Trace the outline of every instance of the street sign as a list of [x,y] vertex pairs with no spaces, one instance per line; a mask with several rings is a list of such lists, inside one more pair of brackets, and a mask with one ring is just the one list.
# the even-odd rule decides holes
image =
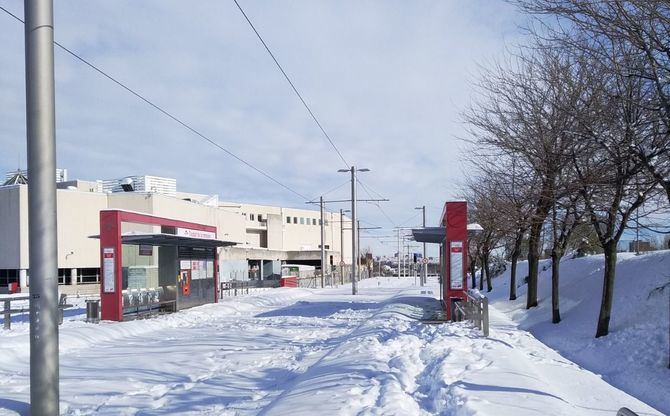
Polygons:
[[345,263],[342,259],[339,263],[340,266],[344,266],[345,264]]
[[423,264],[428,264],[429,261],[428,258],[425,258],[422,260]]

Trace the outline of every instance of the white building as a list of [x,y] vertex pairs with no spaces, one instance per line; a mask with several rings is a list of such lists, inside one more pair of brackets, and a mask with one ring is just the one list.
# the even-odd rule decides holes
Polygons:
[[[146,176],[131,177],[136,189],[124,191],[120,180],[100,181],[73,180],[59,183],[57,192],[58,214],[58,255],[59,283],[64,284],[99,283],[100,267],[100,249],[99,240],[92,238],[100,233],[99,218],[101,210],[116,209],[145,213],[157,216],[216,226],[218,239],[236,243],[236,245],[219,249],[219,268],[221,281],[252,278],[263,279],[276,277],[280,272],[282,263],[314,265],[320,268],[320,212],[312,209],[300,209],[219,201],[218,196],[177,192],[175,179]],[[19,281],[24,288],[29,282],[28,229],[28,184],[15,184],[0,187],[0,286]],[[336,213],[324,213],[326,264],[336,266],[343,260],[347,264],[351,264],[351,220]],[[152,226],[135,225],[124,228],[123,232],[145,231]]]

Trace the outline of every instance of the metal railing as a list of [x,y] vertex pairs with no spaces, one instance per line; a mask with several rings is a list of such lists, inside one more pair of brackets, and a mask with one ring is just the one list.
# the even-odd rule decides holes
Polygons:
[[453,321],[468,320],[472,321],[475,326],[482,331],[485,337],[489,337],[489,311],[488,298],[475,290],[468,290],[467,294],[467,298],[463,305],[461,302],[453,302],[452,316],[454,317]]
[[253,289],[274,288],[279,287],[279,280],[232,280],[228,281],[220,282],[220,297],[229,296],[236,296],[250,293]]
[[176,303],[174,290],[174,286],[167,287],[134,289],[126,289],[122,291],[122,301],[123,313],[130,316],[134,315],[138,317],[142,315],[152,315],[163,312],[176,312]]
[[[9,330],[11,329],[11,314],[21,314],[28,313],[30,310],[29,306],[12,309],[11,306],[11,302],[16,301],[22,301],[29,300],[30,296],[19,296],[17,297],[8,297],[0,298],[3,304],[3,310],[2,312],[4,324],[4,329]],[[59,316],[59,324],[62,324],[63,320],[64,312],[63,312],[65,308],[72,307],[73,305],[67,303],[67,295],[61,293],[58,306]]]

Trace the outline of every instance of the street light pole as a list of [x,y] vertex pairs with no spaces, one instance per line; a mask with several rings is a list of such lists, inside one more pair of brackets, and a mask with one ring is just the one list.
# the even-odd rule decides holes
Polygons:
[[325,235],[324,212],[324,208],[323,195],[320,198],[320,234],[321,244],[320,248],[321,268],[321,288],[324,288],[325,282],[325,269],[326,265],[325,254]]
[[29,183],[28,189],[29,221],[30,305],[30,413],[34,416],[59,414],[59,378],[57,230],[56,188],[54,175],[56,168],[54,67],[53,34],[53,0],[48,0],[25,1],[25,63],[26,85],[27,152]]
[[356,257],[358,249],[357,244],[357,233],[356,204],[357,206],[356,197],[356,170],[352,165],[351,170],[351,195],[352,193],[351,202],[352,224],[352,271],[351,275],[352,285],[352,295],[356,295],[358,291],[357,284],[357,259]]
[[357,169],[353,166],[349,169],[341,169],[337,172],[350,172],[351,176],[351,201],[352,227],[352,294],[356,295],[358,291],[357,286],[357,280],[358,274],[356,257],[358,252],[357,241],[358,232],[357,228],[356,209],[357,204],[356,191],[356,172],[369,172],[368,168]]

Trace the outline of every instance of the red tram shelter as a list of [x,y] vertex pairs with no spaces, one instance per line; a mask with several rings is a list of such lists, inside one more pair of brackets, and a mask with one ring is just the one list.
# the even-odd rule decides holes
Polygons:
[[412,230],[414,238],[417,242],[433,243],[440,244],[441,286],[443,305],[448,320],[452,320],[456,303],[465,301],[467,297],[467,265],[468,235],[467,212],[467,201],[447,201],[445,205],[440,220],[440,226],[416,229]]
[[[218,301],[218,247],[236,244],[217,240],[217,230],[215,226],[159,217],[142,213],[120,210],[101,210],[100,215],[101,297],[101,320],[121,321],[126,316],[156,309],[169,309],[173,311]],[[138,228],[153,230],[149,232],[137,232]],[[151,227],[137,227],[137,224],[143,225]],[[124,231],[134,227],[134,231]]]

